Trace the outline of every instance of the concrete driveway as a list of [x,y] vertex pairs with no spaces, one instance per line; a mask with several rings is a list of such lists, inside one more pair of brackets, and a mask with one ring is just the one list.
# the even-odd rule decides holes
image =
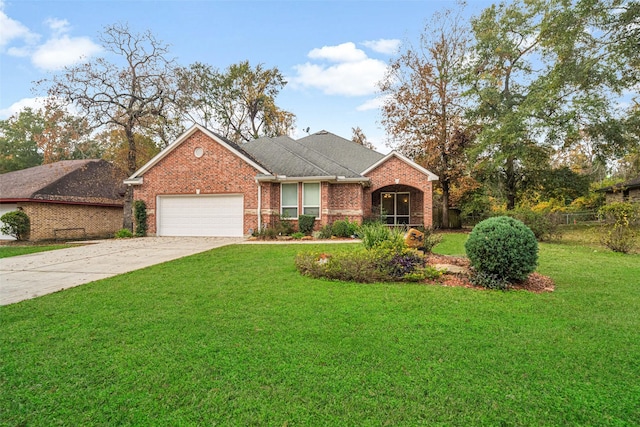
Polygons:
[[14,257],[0,259],[0,305],[7,305],[109,277],[227,245],[242,242],[244,238],[184,237],[149,237],[145,238],[104,240],[70,248]]

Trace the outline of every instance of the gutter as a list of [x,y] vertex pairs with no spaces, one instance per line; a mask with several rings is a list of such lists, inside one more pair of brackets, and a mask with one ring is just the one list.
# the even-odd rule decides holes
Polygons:
[[353,177],[349,178],[342,176],[297,176],[275,175],[259,175],[255,178],[257,182],[315,182],[346,183],[358,183],[365,185],[370,183],[370,179],[366,177]]

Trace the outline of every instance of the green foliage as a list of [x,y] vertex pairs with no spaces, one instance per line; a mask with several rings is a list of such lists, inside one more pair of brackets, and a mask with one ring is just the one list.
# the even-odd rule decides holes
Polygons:
[[318,233],[318,238],[323,239],[330,239],[332,236],[332,226],[329,224],[325,224],[327,225],[322,226]]
[[305,234],[301,232],[296,232],[291,235],[291,236],[293,239],[298,240],[303,239],[301,238],[305,237]]
[[130,238],[134,236],[132,232],[128,229],[124,228],[117,231],[114,236],[116,238]]
[[24,240],[28,239],[30,228],[30,220],[27,214],[24,211],[19,210],[6,213],[0,217],[0,220],[3,224],[0,230],[2,233],[13,236],[18,240]]
[[378,254],[374,252],[363,249],[359,249],[353,251],[329,255],[324,253],[312,252],[302,252],[297,255],[295,261],[296,267],[301,274],[316,278],[325,278],[335,280],[365,283],[383,282],[388,280],[388,275],[379,268],[379,263]]
[[502,290],[508,290],[511,286],[511,282],[500,275],[483,271],[473,271],[469,279],[472,284],[483,287],[489,289]]
[[614,252],[629,253],[636,245],[637,234],[633,226],[637,223],[640,218],[640,205],[624,202],[615,202],[606,205],[600,208],[599,213],[604,218],[604,222],[602,226],[601,239],[602,243]]
[[476,225],[470,234],[465,246],[466,253],[473,267],[479,272],[494,275],[507,281],[516,281],[523,280],[536,269],[538,256],[538,243],[532,231],[520,221],[510,217],[502,216],[487,219]]
[[525,207],[519,207],[514,210],[504,212],[504,214],[523,222],[534,234],[538,241],[543,241],[559,237],[558,219],[556,215],[539,213]]
[[36,136],[41,135],[45,126],[43,114],[30,108],[26,108],[17,114],[5,120],[0,120],[0,173],[4,173],[12,171],[24,169],[42,164],[43,156],[38,147]]
[[274,229],[277,235],[291,235],[294,231],[294,223],[285,216],[281,216],[278,218],[274,218],[272,221],[271,227]]
[[431,227],[418,227],[417,229],[424,234],[422,247],[419,249],[427,253],[431,253],[434,247],[438,245],[442,240],[442,234],[436,234],[434,229]]
[[278,233],[275,227],[270,227],[264,226],[259,230],[254,230],[252,236],[255,237],[260,240],[274,240],[278,237]]
[[148,228],[147,220],[147,216],[146,203],[141,200],[135,200],[133,206],[134,210],[135,230],[135,236],[140,237],[145,237],[147,234],[147,226]]
[[355,235],[359,227],[358,222],[350,222],[348,218],[343,219],[345,220],[337,220],[333,222],[332,227],[332,234],[333,236],[346,238],[351,237]]
[[387,225],[379,222],[370,222],[372,223],[363,224],[358,231],[358,237],[361,239],[363,244],[366,249],[370,249],[384,241],[392,239],[392,231]]
[[315,220],[315,216],[311,215],[300,215],[298,219],[298,225],[299,231],[305,235],[309,235],[312,233],[314,226]]

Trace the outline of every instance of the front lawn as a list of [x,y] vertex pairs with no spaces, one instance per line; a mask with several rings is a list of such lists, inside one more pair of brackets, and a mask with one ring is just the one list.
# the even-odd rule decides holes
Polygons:
[[[300,245],[235,245],[0,308],[0,424],[5,425],[263,425],[285,426],[546,425],[640,425],[640,255],[621,255],[573,245],[542,244],[539,272],[556,280],[555,293],[503,292],[413,284],[361,284],[332,282],[299,276],[293,262]],[[447,235],[438,251],[459,255],[465,235]],[[337,245],[319,245],[305,249],[334,251]]]
[[39,245],[23,244],[25,245],[15,244],[8,244],[6,245],[0,245],[0,258],[4,258],[23,255],[66,248],[73,245],[63,244]]

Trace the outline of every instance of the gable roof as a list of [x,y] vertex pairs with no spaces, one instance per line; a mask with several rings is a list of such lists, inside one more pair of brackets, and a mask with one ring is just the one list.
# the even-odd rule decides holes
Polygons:
[[425,168],[412,161],[403,155],[395,151],[392,151],[387,155],[382,158],[375,163],[371,165],[366,169],[362,173],[364,176],[392,158],[397,158],[415,169],[428,176],[428,180],[431,181],[437,180],[440,178]]
[[[143,175],[194,133],[200,131],[247,162],[259,171],[257,179],[266,181],[306,179],[348,182],[367,182],[370,180],[363,175],[385,161],[390,157],[326,131],[321,131],[298,140],[286,136],[272,137],[264,137],[239,145],[199,125],[194,125],[126,180],[125,184],[142,184]],[[435,175],[398,153],[392,154],[428,176],[430,180],[438,179]]]
[[640,188],[640,175],[639,177],[627,181],[610,186],[599,189],[596,191],[603,192],[615,192],[630,189]]
[[262,173],[270,175],[269,171],[248,153],[238,145],[227,139],[197,124],[195,124],[181,135],[174,141],[166,147],[123,182],[126,184],[141,184],[143,175],[165,157],[179,146],[197,131],[201,131],[206,135],[234,154],[242,159]]
[[123,173],[106,161],[99,159],[89,159],[87,160],[66,160],[11,172],[0,175],[0,200],[5,202],[10,201],[52,201],[72,203],[95,204],[111,204],[122,205],[124,190],[122,183]]

